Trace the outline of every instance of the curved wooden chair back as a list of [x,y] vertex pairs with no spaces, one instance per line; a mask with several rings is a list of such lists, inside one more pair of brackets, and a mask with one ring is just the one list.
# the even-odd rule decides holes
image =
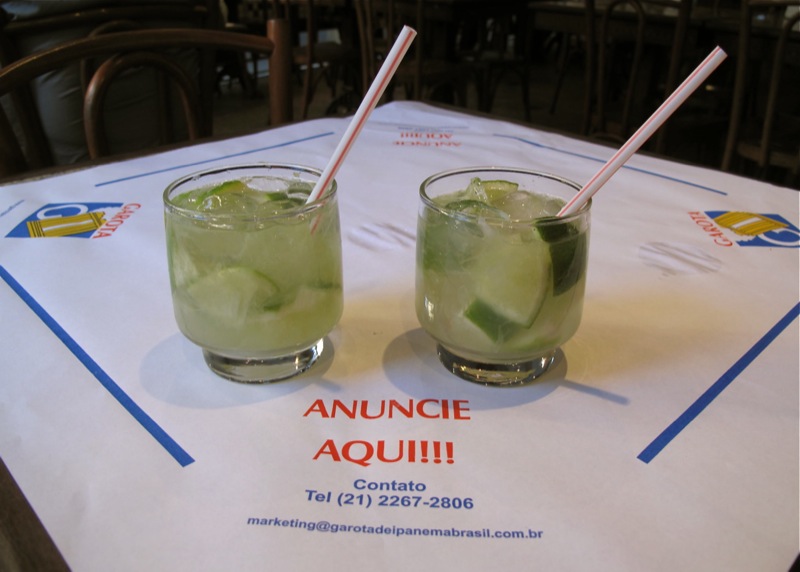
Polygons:
[[437,40],[444,39],[445,34],[438,34],[433,27],[437,19],[437,6],[424,0],[403,1],[395,0],[355,0],[356,11],[361,49],[363,95],[367,91],[403,26],[410,25],[417,31],[417,37],[396,72],[393,80],[386,92],[385,99],[391,100],[394,87],[404,87],[406,98],[416,100],[437,99],[439,93],[448,92],[456,104],[466,106],[466,88],[472,73],[469,65],[449,59],[442,49],[449,47],[437,45]]
[[[103,133],[102,104],[110,84],[126,70],[143,66],[154,67],[178,86],[189,129],[189,141],[211,134],[203,125],[209,124],[202,115],[211,112],[200,105],[202,90],[213,90],[213,86],[200,84],[197,79],[170,59],[170,53],[181,50],[234,50],[267,54],[270,59],[269,94],[269,124],[282,124],[291,119],[290,47],[285,22],[272,21],[268,23],[268,37],[222,31],[181,28],[151,29],[108,33],[67,42],[20,59],[0,69],[0,96],[27,86],[32,80],[53,69],[87,60],[107,58],[90,80],[84,100],[84,126],[93,147],[92,158],[100,157],[108,152]],[[28,159],[4,112],[0,114],[0,176],[26,171],[30,168]]]
[[[219,28],[221,24],[218,0],[167,0],[157,3],[153,2],[141,3],[136,0],[121,0],[102,6],[80,6],[76,3],[37,3],[38,11],[32,12],[12,4],[3,5],[11,14],[0,8],[0,66],[5,66],[32,53],[53,47],[57,44],[101,33],[146,27]],[[11,93],[9,99],[18,131],[22,132],[27,143],[26,151],[31,169],[59,163],[72,162],[86,158],[87,151],[83,138],[71,125],[72,118],[78,114],[77,98],[70,96],[61,99],[62,94],[80,88],[85,92],[94,63],[86,61],[81,64],[81,78],[74,77],[74,72],[65,69],[36,81],[37,85],[30,88],[23,86]],[[60,110],[50,110],[61,118],[56,123],[40,117],[40,107],[60,98]],[[205,85],[214,74],[214,61],[205,57],[200,68],[201,82]],[[204,109],[211,109],[214,93],[207,93],[202,94]],[[75,106],[76,111],[64,115],[59,112]],[[50,142],[56,139],[58,143],[53,148]]]
[[[132,20],[122,19],[105,22],[93,29],[87,36],[94,37],[103,34],[127,31],[132,31],[144,28],[139,22]],[[81,87],[84,93],[85,93],[96,70],[97,66],[95,62],[89,59],[85,59],[80,62],[80,71]]]
[[491,113],[499,88],[510,74],[513,78],[509,84],[519,91],[525,121],[531,121],[532,104],[530,98],[530,83],[532,66],[530,49],[528,43],[529,27],[528,16],[516,1],[506,3],[481,3],[464,15],[459,15],[461,30],[461,43],[457,46],[459,60],[468,64],[474,76],[477,98],[477,107],[480,112]]
[[[104,113],[106,98],[110,87],[119,76],[129,70],[145,67],[152,68],[170,80],[178,92],[189,141],[194,141],[208,134],[203,128],[202,108],[196,80],[191,77],[181,65],[158,53],[142,51],[117,55],[105,61],[92,76],[86,88],[83,111],[86,140],[90,158],[94,159],[110,155],[111,151],[107,134]],[[160,136],[160,144],[172,143],[171,132],[168,128],[169,122],[164,119],[169,98],[158,98],[161,103],[158,108]]]
[[[366,94],[379,69],[382,59],[389,51],[396,36],[400,29],[396,22],[394,7],[394,2],[387,0],[355,0],[355,4],[359,35],[359,44],[361,48],[361,61],[362,93]],[[421,86],[415,85],[415,95],[419,92]]]
[[[348,71],[352,77],[358,75],[359,57],[358,52],[345,37],[342,42],[330,40],[320,40],[319,33],[323,26],[331,29],[335,28],[342,32],[345,22],[342,6],[319,0],[272,0],[271,9],[274,16],[279,19],[286,20],[293,38],[293,64],[296,71],[302,71],[302,95],[300,113],[302,120],[308,117],[310,107],[320,83],[324,80],[331,91],[331,98],[335,100],[337,93],[337,81],[345,78]],[[305,34],[306,39],[304,43],[300,42],[301,33]]]
[[[776,167],[785,171],[784,183],[795,186],[800,185],[800,41],[796,29],[800,22],[800,0],[746,0],[742,5],[734,91],[729,128],[721,168],[727,171],[732,170],[737,159],[745,159],[756,168],[751,174],[759,178],[768,178],[770,169]],[[764,24],[773,23],[771,41],[765,42]],[[760,27],[757,40],[754,32]]]
[[40,33],[53,33],[72,28],[86,28],[93,29],[110,21],[127,20],[136,22],[149,21],[165,27],[221,28],[218,0],[188,0],[184,2],[168,1],[161,3],[150,2],[139,4],[132,0],[130,2],[108,3],[104,6],[82,8],[61,13],[44,15],[23,19],[13,19],[7,15],[8,20],[3,27],[3,33],[12,40]]
[[[691,0],[612,0],[603,6],[598,18],[594,0],[586,0],[587,14],[587,60],[587,84],[591,95],[584,102],[584,134],[619,142],[625,141],[653,109],[642,109],[642,96],[650,86],[641,84],[641,75],[647,46],[656,44],[666,53],[669,63],[661,84],[664,88],[657,96],[667,96],[677,87],[685,46],[691,9]],[[653,19],[666,17],[670,19],[668,37],[654,38]]]

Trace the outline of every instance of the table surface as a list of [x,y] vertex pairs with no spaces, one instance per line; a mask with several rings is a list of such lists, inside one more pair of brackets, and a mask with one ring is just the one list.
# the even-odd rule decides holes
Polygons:
[[[514,389],[486,388],[457,379],[439,365],[433,343],[419,328],[413,310],[415,235],[419,182],[434,172],[474,164],[525,166],[585,182],[613,152],[609,147],[535,129],[405,101],[377,108],[339,173],[346,308],[318,366],[291,381],[253,387],[225,381],[207,371],[200,351],[181,336],[172,317],[161,207],[161,189],[181,175],[215,165],[269,160],[323,166],[348,125],[345,119],[321,119],[38,180],[0,186],[0,288],[3,382],[0,386],[0,456],[47,533],[32,524],[12,528],[30,546],[52,542],[72,570],[152,570],[289,569],[407,570],[496,569],[603,570],[787,570],[798,554],[798,311],[798,192],[727,174],[637,155],[594,198],[586,304],[580,330],[562,349],[557,366],[537,383]],[[27,222],[74,223],[68,216],[103,211],[105,223],[82,234],[31,238]],[[4,499],[15,488],[6,474],[0,482]],[[31,514],[16,498],[13,513]]]

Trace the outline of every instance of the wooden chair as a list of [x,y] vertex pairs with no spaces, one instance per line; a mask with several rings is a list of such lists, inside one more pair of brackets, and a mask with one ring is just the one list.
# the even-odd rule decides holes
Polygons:
[[468,64],[474,73],[478,100],[478,110],[491,114],[498,87],[510,76],[518,82],[525,121],[531,121],[530,80],[530,55],[527,43],[527,30],[529,25],[525,8],[511,2],[477,6],[462,21],[461,37],[469,37],[469,44],[460,46],[460,59]]
[[[417,37],[396,72],[393,80],[386,92],[384,98],[391,101],[395,87],[404,88],[406,99],[443,101],[467,106],[467,87],[471,72],[469,66],[456,61],[455,45],[450,45],[445,34],[437,34],[431,27],[436,23],[435,6],[430,6],[423,0],[355,0],[361,50],[363,94],[365,94],[404,24],[411,26],[417,31]],[[444,45],[436,40],[445,40]]]
[[555,114],[560,99],[562,87],[572,60],[577,59],[581,61],[583,68],[584,81],[583,98],[583,117],[580,132],[584,134],[589,134],[592,126],[592,112],[595,95],[597,68],[596,14],[594,0],[585,0],[583,33],[565,32],[551,37],[546,44],[558,46],[558,53],[556,69],[556,77],[548,111],[551,115]]
[[[589,67],[588,62],[593,60],[587,57],[587,49],[593,48],[595,40],[580,33],[565,32],[555,33],[550,34],[544,45],[545,51],[552,51],[557,54],[556,63],[556,75],[548,111],[551,115],[555,113],[559,102],[562,87],[572,60],[577,59],[586,63],[585,70]],[[593,22],[584,28],[593,34],[594,30]]]
[[[599,11],[595,8],[595,0],[586,0],[587,24],[587,84],[589,91],[585,100],[584,119],[584,134],[623,143],[641,123],[679,84],[691,8],[691,0],[612,0]],[[653,63],[651,77],[643,77],[645,57],[648,49]],[[657,59],[659,53],[667,56],[666,74],[660,75],[657,69],[665,58]],[[656,136],[657,146],[663,147],[664,127]]]
[[[332,40],[320,41],[319,33],[323,26],[330,25],[332,29],[338,29],[342,32],[346,22],[342,16],[344,5],[318,0],[272,0],[274,18],[287,20],[294,39],[293,56],[294,68],[302,73],[302,96],[300,113],[303,120],[308,117],[310,106],[320,82],[325,81],[331,92],[331,99],[335,100],[337,96],[338,80],[346,78],[349,71],[351,78],[357,76],[358,52],[351,43]],[[304,43],[299,40],[301,30],[305,35]]]
[[[83,120],[91,160],[112,153],[105,136],[103,104],[110,87],[129,70],[142,67],[153,68],[170,78],[170,85],[177,87],[189,141],[210,135],[204,115],[212,111],[203,107],[200,92],[213,89],[213,77],[208,78],[206,86],[198,82],[196,71],[181,65],[175,56],[188,50],[199,50],[206,53],[216,50],[235,50],[266,53],[270,58],[269,97],[270,122],[277,125],[291,118],[290,57],[288,29],[284,21],[270,21],[268,25],[268,37],[233,33],[223,31],[176,28],[151,29],[108,33],[62,43],[50,48],[19,59],[0,69],[0,96],[28,88],[35,78],[66,65],[75,64],[90,59],[98,63],[97,69],[88,84],[83,102]],[[44,158],[48,153],[38,147],[47,141],[41,131],[31,130],[30,126],[41,126],[41,121],[24,121],[21,135],[15,132],[5,112],[0,112],[0,176],[6,176],[49,165],[31,161],[31,157]],[[158,118],[136,117],[137,121],[153,120]],[[171,143],[161,139],[155,145]]]
[[[115,2],[88,2],[84,8],[77,2],[50,2],[48,9],[22,18],[30,9],[21,3],[8,3],[3,5],[4,19],[2,29],[3,35],[12,40],[11,44],[20,44],[16,40],[22,39],[38,34],[60,36],[54,40],[63,41],[62,35],[58,32],[73,31],[71,39],[76,39],[85,29],[92,29],[109,21],[120,20],[136,21],[142,23],[149,22],[152,26],[220,28],[220,16],[218,8],[218,0],[168,0],[158,3],[154,2],[138,3],[134,0]],[[21,9],[17,15],[12,9],[15,4],[20,4]],[[48,4],[40,0],[39,4]]]
[[[21,58],[65,42],[82,38],[103,29],[111,29],[120,24],[131,27],[217,28],[219,20],[219,0],[165,0],[159,3],[124,0],[105,4],[88,0],[75,0],[68,2],[48,2],[41,0],[34,0],[29,2],[4,3],[0,11],[0,66],[5,66]],[[36,80],[32,90],[23,88],[12,92],[10,96],[13,118],[24,124],[19,128],[28,133],[45,133],[51,142],[50,146],[43,143],[32,148],[32,165],[64,164],[86,159],[88,154],[81,130],[76,129],[78,121],[72,113],[63,113],[68,109],[80,109],[80,79],[74,68],[63,68]],[[214,62],[204,58],[201,76],[213,73]],[[212,94],[204,95],[203,106],[210,109]],[[40,110],[44,111],[44,125],[37,124]],[[42,157],[35,156],[39,148],[45,152]]]
[[[799,0],[746,0],[742,5],[734,94],[728,132],[721,169],[729,171],[738,166],[741,172],[765,180],[770,179],[800,188],[800,40],[794,28],[800,21],[800,11],[789,12],[786,8],[800,8]],[[774,178],[772,171],[781,169],[785,176],[782,180]],[[768,27],[773,22],[771,33]]]

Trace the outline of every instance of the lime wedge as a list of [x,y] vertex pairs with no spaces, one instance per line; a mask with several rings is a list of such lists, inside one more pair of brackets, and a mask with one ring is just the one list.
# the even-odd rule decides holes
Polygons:
[[556,296],[565,292],[575,284],[586,270],[587,247],[586,234],[576,235],[573,239],[550,245],[553,269],[553,289]]
[[209,197],[223,194],[238,193],[245,193],[250,191],[249,187],[243,182],[239,180],[230,180],[215,186],[203,193],[197,197],[198,202],[202,202]]
[[437,211],[428,210],[419,221],[417,247],[418,256],[422,267],[426,270],[443,271],[460,269],[472,259],[480,243],[483,233],[476,221],[468,220],[462,220],[442,214]]
[[201,188],[185,192],[173,198],[172,201],[175,205],[185,208],[197,208],[197,205],[201,205],[209,198],[215,196],[236,193],[240,194],[250,192],[246,184],[238,180],[231,180],[209,188]]
[[510,338],[524,327],[501,314],[488,304],[477,298],[467,307],[464,313],[464,317],[471,322],[481,330],[494,342],[501,343]]
[[476,297],[465,310],[465,316],[495,341],[502,341],[521,328],[528,328],[536,318],[550,289],[552,271],[548,245],[541,241],[511,242],[507,240],[499,240],[494,244],[483,250],[472,272]]
[[528,327],[535,318],[549,289],[551,273],[550,254],[546,244],[539,241],[519,242],[515,243],[499,239],[495,245],[491,245],[482,252],[482,256],[476,262],[474,274],[476,297],[491,306],[496,311],[510,320]]
[[537,230],[542,238],[549,243],[553,269],[553,285],[554,295],[558,295],[566,291],[578,281],[585,270],[587,254],[587,238],[586,233],[580,233],[577,222],[565,224],[541,224],[537,226]]
[[501,180],[485,180],[481,182],[484,191],[489,201],[494,202],[509,193],[517,191],[519,187],[517,183]]
[[189,286],[186,291],[197,307],[202,308],[207,314],[229,320],[239,318],[243,319],[252,314],[278,309],[282,302],[278,289],[273,280],[261,273],[247,267],[228,267],[214,273],[205,275]]

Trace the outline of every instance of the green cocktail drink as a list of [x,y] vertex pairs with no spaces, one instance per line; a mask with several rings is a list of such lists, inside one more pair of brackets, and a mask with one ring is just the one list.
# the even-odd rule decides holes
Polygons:
[[450,171],[429,177],[422,185],[417,238],[416,313],[421,325],[438,343],[439,358],[446,367],[461,378],[489,385],[525,384],[544,373],[552,365],[558,348],[575,334],[581,318],[586,280],[590,203],[575,215],[556,219],[555,214],[579,188],[576,184],[552,175],[525,170],[483,167]]
[[164,195],[168,260],[175,316],[182,334],[202,348],[208,366],[222,377],[245,382],[267,382],[287,378],[308,369],[322,353],[324,337],[334,328],[342,313],[342,273],[340,232],[335,181],[319,200],[306,205],[306,200],[321,172],[294,165],[244,165],[207,171],[182,178],[168,187]]

